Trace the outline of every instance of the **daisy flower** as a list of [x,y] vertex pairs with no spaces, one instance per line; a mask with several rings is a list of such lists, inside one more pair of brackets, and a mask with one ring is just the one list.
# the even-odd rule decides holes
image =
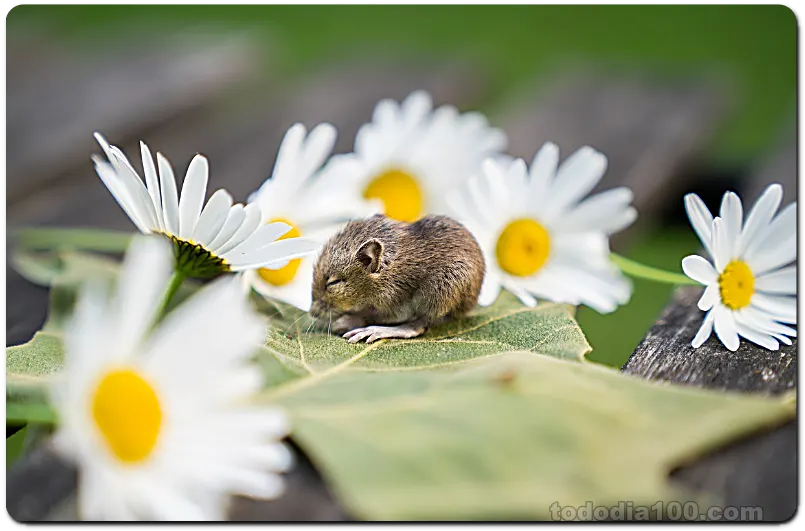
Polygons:
[[[353,193],[342,185],[333,186],[319,185],[317,178],[319,170],[331,153],[336,137],[336,130],[331,124],[320,124],[308,133],[302,124],[295,124],[287,132],[280,146],[272,175],[249,198],[249,203],[258,205],[262,213],[261,223],[283,223],[291,228],[281,239],[305,236],[321,244],[347,220],[376,213],[376,207],[356,198]],[[244,280],[263,296],[282,300],[306,311],[310,308],[314,255],[274,264],[270,267],[250,270],[244,274]]]
[[279,497],[285,482],[278,474],[292,466],[292,453],[278,440],[289,432],[286,414],[275,408],[254,408],[245,404],[246,397],[260,388],[262,374],[250,361],[255,345],[264,338],[264,323],[251,311],[239,285],[230,276],[214,281],[167,315],[163,322],[152,330],[161,296],[171,273],[171,247],[160,239],[136,238],[126,255],[114,297],[108,297],[104,286],[92,283],[83,290],[64,337],[66,366],[61,378],[53,384],[51,399],[61,421],[53,441],[61,454],[77,463],[79,472],[78,502],[81,519],[119,520],[140,519],[173,520],[223,519],[229,494],[266,498]]
[[506,147],[507,139],[501,130],[490,127],[485,117],[477,112],[460,113],[454,106],[445,105],[433,110],[431,96],[422,90],[409,95],[401,104],[389,99],[382,100],[375,106],[372,121],[360,127],[355,139],[354,152],[334,157],[324,172],[323,179],[352,190],[364,201],[379,201],[386,215],[397,220],[411,222],[428,213],[446,213],[445,194],[476,172],[485,158],[498,155]]
[[634,194],[626,187],[609,190],[584,199],[600,180],[606,170],[607,160],[603,154],[589,147],[580,148],[559,166],[559,147],[547,142],[537,153],[529,170],[522,159],[485,161],[481,173],[470,180],[468,184],[450,197],[454,215],[472,231],[484,252],[487,270],[479,301],[480,305],[488,305],[495,301],[501,289],[506,288],[527,305],[534,306],[537,298],[578,305],[583,303],[602,313],[610,312],[630,298],[631,284],[610,260],[608,236],[629,226],[637,216],[630,203]]
[[767,187],[744,220],[742,202],[734,192],[728,192],[723,196],[719,217],[714,218],[700,198],[693,193],[685,196],[685,207],[692,225],[712,261],[697,255],[686,256],[682,262],[683,271],[692,279],[706,286],[698,305],[699,309],[707,312],[702,325],[692,342],[694,348],[701,346],[710,336],[714,329],[719,340],[731,351],[737,350],[740,343],[739,336],[770,350],[777,350],[780,342],[791,344],[789,337],[796,337],[796,330],[784,324],[796,324],[796,265],[787,265],[796,260],[796,203],[790,204],[777,214],[783,193],[782,187],[777,183]]
[[261,226],[262,213],[257,205],[234,204],[231,196],[223,189],[217,190],[204,205],[209,171],[207,158],[197,154],[190,163],[179,195],[172,167],[166,158],[157,152],[158,173],[149,149],[144,143],[140,144],[146,185],[119,148],[108,144],[104,137],[96,132],[95,136],[108,160],[93,156],[96,172],[124,211],[143,234],[162,234],[174,243],[176,270],[189,277],[211,277],[229,271],[234,272],[272,265],[309,254],[318,248],[318,244],[308,239],[294,238],[276,241],[293,228],[280,222]]

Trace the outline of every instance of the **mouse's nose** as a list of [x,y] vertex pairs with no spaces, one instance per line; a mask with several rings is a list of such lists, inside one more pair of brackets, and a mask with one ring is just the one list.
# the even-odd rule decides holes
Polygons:
[[323,305],[320,300],[313,301],[313,302],[309,311],[311,315],[315,318],[319,318],[324,314],[324,310]]

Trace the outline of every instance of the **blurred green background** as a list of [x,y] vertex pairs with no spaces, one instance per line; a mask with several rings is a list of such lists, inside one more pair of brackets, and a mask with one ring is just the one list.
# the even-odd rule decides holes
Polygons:
[[[18,6],[7,17],[8,31],[44,22],[53,34],[76,46],[102,46],[124,35],[138,32],[169,33],[186,26],[205,24],[251,30],[263,35],[270,47],[272,76],[293,77],[350,54],[371,50],[374,54],[439,57],[468,59],[490,74],[490,89],[480,108],[494,121],[499,104],[518,90],[532,85],[541,73],[565,60],[591,60],[614,67],[637,67],[664,73],[727,72],[740,86],[740,106],[706,151],[710,167],[742,172],[771,146],[784,120],[796,111],[796,17],[785,6]],[[578,319],[594,348],[592,359],[621,366],[667,302],[672,287],[638,280],[632,301],[611,315],[601,316],[581,308]],[[625,255],[651,265],[679,271],[680,258],[697,250],[696,238],[678,220],[675,226],[642,227]]]

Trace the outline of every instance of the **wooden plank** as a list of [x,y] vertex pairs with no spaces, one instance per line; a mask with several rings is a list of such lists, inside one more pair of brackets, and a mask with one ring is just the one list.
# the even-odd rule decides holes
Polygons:
[[[370,118],[375,103],[384,96],[400,99],[419,87],[430,91],[436,104],[450,102],[460,106],[470,105],[480,97],[485,85],[475,69],[463,64],[438,69],[425,65],[381,63],[359,60],[334,65],[283,87],[256,85],[247,96],[239,94],[237,101],[229,101],[203,113],[192,113],[151,131],[143,138],[154,151],[161,151],[172,161],[178,174],[182,174],[193,155],[203,153],[209,158],[211,171],[209,190],[225,186],[237,200],[243,201],[250,192],[256,189],[271,172],[279,143],[288,127],[298,120],[310,126],[326,120],[339,126],[339,138],[336,151],[349,151],[358,127]],[[105,188],[100,184],[88,156],[99,150],[91,136],[92,128],[85,131],[90,143],[82,155],[85,161],[82,166],[36,194],[9,203],[7,212],[9,228],[32,225],[83,226],[128,229],[132,226]],[[109,133],[108,138],[122,147],[136,168],[140,168],[138,139],[127,132],[121,142]]]
[[[776,394],[797,389],[797,340],[790,346],[782,345],[779,351],[768,351],[744,340],[736,353],[728,352],[714,336],[698,349],[693,349],[690,344],[703,319],[703,314],[696,306],[702,288],[687,287],[676,290],[672,301],[624,366],[624,372],[646,378],[702,387],[734,391]],[[797,459],[797,436],[796,421],[782,427],[730,445],[676,471],[672,477],[683,486],[720,496],[724,506],[761,507],[765,521],[786,521],[797,511],[797,477],[794,463]],[[787,124],[781,137],[780,148],[762,163],[745,188],[744,204],[751,204],[770,182],[781,182],[784,186],[786,203],[795,199],[797,167],[796,128]]]
[[[248,34],[219,35],[189,32],[145,40],[122,39],[113,46],[79,51],[41,36],[41,31],[31,38],[25,31],[9,32],[8,57],[13,67],[8,77],[7,98],[7,200],[12,202],[60,178],[63,173],[85,163],[95,143],[90,134],[99,127],[108,135],[118,138],[133,134],[196,109],[254,77],[258,67],[258,50],[261,44]],[[21,63],[27,63],[25,69],[18,68]]]
[[[630,187],[635,193],[634,205],[638,210],[642,226],[659,214],[668,198],[680,196],[687,185],[682,170],[688,165],[694,164],[732,107],[730,96],[722,80],[697,77],[660,78],[642,73],[604,71],[588,65],[561,70],[554,77],[514,98],[502,113],[502,122],[511,139],[511,153],[530,162],[539,146],[548,140],[557,143],[563,158],[585,144],[590,145],[606,154],[609,162],[607,172],[596,190],[622,185]],[[616,246],[623,240],[619,234],[612,243]]]
[[676,290],[672,301],[626,363],[623,371],[650,379],[703,387],[738,391],[776,394],[795,389],[797,369],[796,340],[789,346],[783,345],[779,351],[769,351],[744,340],[737,352],[730,352],[713,336],[698,349],[694,349],[690,344],[705,315],[695,306],[702,293],[702,288],[690,286]]

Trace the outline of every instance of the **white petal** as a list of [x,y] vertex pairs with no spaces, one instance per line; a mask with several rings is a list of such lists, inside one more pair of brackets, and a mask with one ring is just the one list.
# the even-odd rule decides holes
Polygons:
[[736,328],[734,319],[731,311],[720,305],[716,305],[712,310],[715,314],[714,319],[714,325],[715,331],[719,339],[727,349],[734,352],[739,348],[740,342]]
[[247,238],[237,246],[227,252],[235,255],[242,252],[248,253],[259,249],[275,241],[282,236],[290,231],[292,227],[286,223],[280,222],[274,222],[259,227]]
[[788,267],[758,276],[755,280],[755,289],[764,292],[791,295],[796,295],[797,291],[796,264]]
[[791,345],[793,344],[790,338],[787,337],[783,335],[772,333],[771,336],[772,337],[782,343],[786,345]]
[[534,307],[537,305],[537,301],[535,297],[529,293],[523,287],[519,286],[517,282],[513,281],[504,281],[505,288],[513,294],[520,300],[523,305],[530,307]]
[[[166,379],[166,388],[176,388],[175,374],[185,374],[191,366],[207,366],[204,371],[210,374],[210,367],[221,367],[234,360],[246,360],[253,354],[255,347],[264,337],[264,327],[261,320],[252,312],[239,284],[230,277],[222,277],[200,290],[167,315],[152,336],[145,363],[149,371],[155,378]],[[197,385],[202,382],[188,382]]]
[[289,470],[293,465],[295,461],[292,452],[283,444],[273,444],[269,445],[261,445],[243,450],[244,456],[250,464],[254,464],[257,468],[279,472]]
[[252,287],[259,293],[265,297],[279,299],[305,311],[309,311],[312,301],[312,282],[314,261],[312,257],[307,257],[302,259],[295,276],[291,282],[283,286],[275,286],[266,282],[259,276],[255,270],[246,271],[245,275],[247,276]]
[[117,286],[116,309],[117,325],[114,332],[116,347],[123,351],[132,352],[136,348],[150,327],[172,270],[173,256],[170,244],[161,237],[141,238],[133,239],[125,256]]
[[140,219],[147,223],[150,228],[154,229],[158,228],[156,213],[153,202],[140,176],[118,146],[110,146],[110,150],[114,161],[114,165],[121,182],[127,189],[131,198],[135,200],[132,206],[136,209]]
[[769,334],[761,332],[737,322],[736,323],[736,329],[739,335],[760,346],[770,350],[775,351],[779,349],[779,344],[777,340]]
[[204,207],[191,237],[194,241],[204,246],[208,245],[219,233],[225,222],[233,201],[229,193],[222,189],[218,189],[211,197]]
[[97,279],[91,279],[81,289],[73,314],[69,320],[65,330],[64,339],[66,352],[65,363],[68,368],[75,366],[77,371],[87,367],[97,367],[105,356],[108,345],[107,340],[113,326],[113,321],[108,310],[108,294],[106,285]]
[[157,158],[159,170],[161,190],[163,214],[163,220],[168,234],[178,236],[179,234],[179,214],[178,197],[175,176],[172,168],[169,162],[161,153],[157,153]]
[[769,224],[762,228],[752,240],[747,243],[747,248],[744,254],[746,262],[752,262],[758,257],[762,257],[769,254],[769,252],[776,252],[782,247],[791,248],[796,246],[797,202],[790,204],[783,208],[780,212]]
[[335,127],[328,123],[322,123],[313,128],[307,138],[305,143],[302,161],[301,175],[308,179],[316,170],[320,168],[330,154],[335,143],[337,135]]
[[713,217],[699,196],[695,194],[687,194],[684,199],[686,211],[693,228],[708,253],[713,257],[712,240],[712,233]]
[[545,215],[546,219],[553,219],[566,209],[575,204],[583,197],[590,192],[601,179],[607,168],[607,159],[603,154],[588,146],[584,146],[571,155],[559,168],[551,191],[550,202],[545,205],[546,210]]
[[697,304],[698,308],[703,311],[709,311],[714,305],[720,301],[720,290],[717,283],[714,283],[707,286]]
[[204,203],[208,179],[208,161],[203,155],[196,155],[192,160],[188,168],[182,187],[181,196],[179,202],[179,236],[184,239],[188,239],[192,237]]
[[686,256],[682,261],[682,269],[685,274],[692,279],[705,285],[709,285],[718,280],[718,273],[709,261],[702,257],[697,255]]
[[735,312],[734,314],[736,321],[757,330],[772,334],[782,334],[797,338],[797,330],[793,328],[776,321],[774,316],[767,312],[750,305]]
[[731,259],[730,248],[733,246],[728,242],[724,222],[718,217],[713,220],[712,235],[712,243],[711,245],[715,267],[717,271],[722,272]]
[[713,310],[707,312],[700,328],[694,338],[691,344],[693,348],[699,348],[710,336],[712,334],[714,318],[715,314]]
[[514,212],[526,212],[528,195],[527,167],[524,160],[519,158],[512,161],[507,170],[505,177],[505,185],[493,187],[491,192],[497,195],[493,200],[496,203],[506,201]]
[[138,200],[132,205],[137,208],[139,217],[148,223],[148,226],[153,229],[158,229],[158,224],[154,204],[141,178],[134,168],[133,168],[123,152],[116,146],[110,146],[110,149],[117,162],[116,167],[120,181],[126,187],[129,192],[129,196]]
[[242,204],[235,204],[228,212],[224,224],[215,237],[206,247],[213,253],[218,254],[218,250],[223,244],[227,243],[230,239],[240,227],[245,218],[244,207]]
[[763,193],[754,204],[748,215],[741,234],[736,250],[736,256],[743,256],[748,246],[761,231],[766,228],[774,216],[781,202],[783,194],[783,188],[778,184],[771,184]]
[[321,247],[321,243],[316,241],[305,238],[291,238],[271,243],[253,251],[239,253],[235,255],[226,252],[223,256],[231,265],[233,271],[247,268],[262,267],[267,264],[281,260],[286,260],[303,257],[316,251]]
[[742,228],[743,212],[741,201],[735,192],[728,192],[724,194],[721,205],[720,216],[724,223],[725,237],[725,241],[728,250],[727,253],[730,257],[735,256],[735,252],[741,233]]
[[795,260],[797,256],[796,234],[792,233],[788,240],[775,247],[767,247],[756,250],[748,254],[746,261],[755,276],[761,276],[788,264]]
[[140,232],[147,234],[151,232],[151,228],[145,220],[141,219],[138,209],[133,206],[134,201],[127,190],[120,181],[119,178],[112,165],[97,158],[93,158],[96,171],[102,181],[129,218],[130,218]]
[[559,161],[559,149],[557,145],[547,141],[536,154],[532,163],[530,171],[530,187],[528,195],[529,205],[529,210],[538,211],[546,199],[552,186]]
[[538,298],[556,302],[577,305],[582,304],[581,296],[578,293],[582,290],[577,286],[571,286],[568,282],[571,278],[567,270],[557,267],[553,267],[550,263],[536,275],[527,279],[524,284],[530,292],[535,294]]
[[497,299],[501,290],[501,284],[499,274],[493,271],[487,270],[486,274],[483,281],[478,302],[481,306],[488,306],[494,303]]
[[260,226],[262,215],[261,210],[257,203],[250,203],[244,207],[243,212],[244,217],[242,222],[235,232],[226,242],[217,248],[216,253],[221,257],[236,247],[242,242],[252,235],[256,229]]
[[[140,477],[137,486],[131,489],[137,493],[134,500],[140,508],[138,512],[144,515],[144,519],[164,521],[200,521],[209,519],[209,507],[204,508],[194,503],[185,495],[176,488],[172,488],[162,483],[156,478],[146,478]],[[223,504],[219,504],[218,519],[224,518]]]
[[796,298],[794,297],[771,295],[765,295],[760,293],[756,293],[752,295],[751,304],[755,307],[771,314],[775,319],[784,323],[795,323],[797,310],[796,305]]
[[608,234],[616,233],[633,223],[637,216],[637,211],[629,205],[633,197],[633,193],[628,187],[619,187],[594,195],[584,200],[564,217],[556,220],[556,228],[565,231],[598,231]]
[[146,182],[147,189],[152,200],[160,231],[166,228],[164,222],[161,197],[160,186],[152,155],[146,144],[142,142],[140,143],[141,151],[141,155]]

